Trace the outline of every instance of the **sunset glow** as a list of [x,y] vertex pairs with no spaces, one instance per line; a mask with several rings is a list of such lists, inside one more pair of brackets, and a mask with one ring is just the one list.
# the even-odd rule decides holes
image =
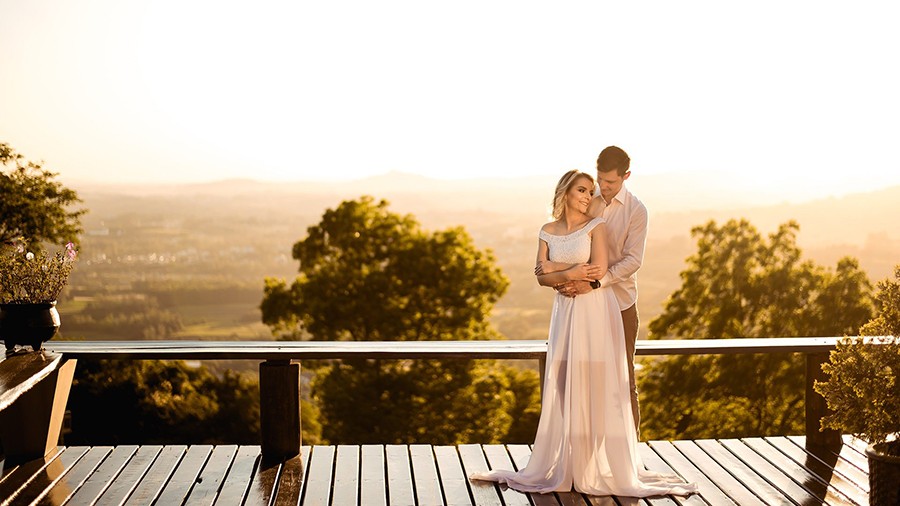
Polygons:
[[895,2],[830,3],[769,1],[741,4],[716,2],[640,3],[577,2],[561,4],[522,2],[239,2],[89,0],[77,2],[0,0],[0,138],[30,158],[43,159],[67,181],[204,181],[231,178],[271,180],[345,180],[398,171],[443,178],[555,174],[567,168],[590,169],[598,151],[610,143],[624,147],[644,173],[711,171],[732,173],[736,184],[763,184],[821,196],[900,185],[900,95],[896,56],[900,35],[895,26],[900,9]]

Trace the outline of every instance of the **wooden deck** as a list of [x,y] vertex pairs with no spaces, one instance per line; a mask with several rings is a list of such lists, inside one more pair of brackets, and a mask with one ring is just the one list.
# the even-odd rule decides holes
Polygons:
[[301,456],[285,462],[263,463],[259,446],[132,446],[60,447],[46,457],[3,470],[0,480],[0,504],[97,505],[191,504],[308,505],[603,505],[628,504],[677,505],[868,504],[868,474],[863,442],[846,436],[838,449],[809,451],[804,438],[800,436],[722,440],[656,441],[640,444],[645,464],[649,469],[676,473],[700,485],[701,494],[688,497],[659,497],[639,500],[631,498],[589,497],[574,493],[526,495],[485,482],[468,482],[467,473],[488,468],[516,468],[526,463],[531,451],[527,445],[476,445],[440,446],[422,445],[304,446]]

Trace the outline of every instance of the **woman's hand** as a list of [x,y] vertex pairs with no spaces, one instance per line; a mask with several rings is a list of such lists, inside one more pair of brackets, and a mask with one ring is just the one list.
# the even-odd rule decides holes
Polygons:
[[551,264],[553,263],[548,260],[542,260],[538,261],[534,271],[535,275],[541,275],[547,273],[552,272]]

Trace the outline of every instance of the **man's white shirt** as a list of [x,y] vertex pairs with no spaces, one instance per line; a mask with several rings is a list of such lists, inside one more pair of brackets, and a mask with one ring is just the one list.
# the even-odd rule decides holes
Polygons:
[[[637,272],[642,264],[648,227],[648,216],[647,209],[641,201],[623,186],[616,196],[601,210],[601,216],[605,218],[608,243],[608,271],[600,281],[602,286],[611,286],[621,311],[627,309],[636,303],[638,297],[636,282]],[[596,198],[603,199],[598,194]]]

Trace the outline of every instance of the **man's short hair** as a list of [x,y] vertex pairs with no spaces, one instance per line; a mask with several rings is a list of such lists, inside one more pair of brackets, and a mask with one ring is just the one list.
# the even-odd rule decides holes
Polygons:
[[619,176],[624,176],[629,169],[630,165],[630,159],[626,152],[617,146],[608,146],[602,150],[597,159],[597,168],[598,172],[609,172],[615,170]]

